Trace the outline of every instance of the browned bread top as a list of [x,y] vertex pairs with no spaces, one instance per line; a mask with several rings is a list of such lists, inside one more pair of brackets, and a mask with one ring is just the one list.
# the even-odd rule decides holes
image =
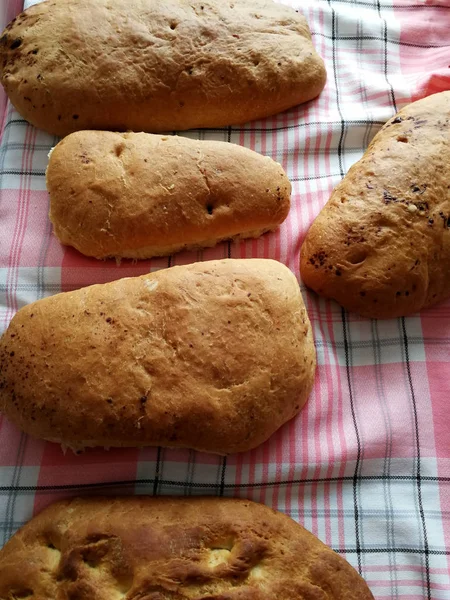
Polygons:
[[349,564],[302,527],[286,516],[265,506],[244,500],[217,498],[169,498],[130,497],[126,498],[88,498],[63,501],[49,507],[23,527],[0,552],[0,597],[5,600],[29,597],[35,600],[328,600],[369,600],[374,599],[364,581]]
[[326,74],[323,62],[315,52],[306,19],[291,8],[266,0],[95,0],[48,0],[26,10],[8,26],[0,39],[0,79],[15,108],[31,123],[51,133],[62,136],[79,129],[132,130],[154,132],[229,125],[267,116],[314,98],[324,87]]
[[447,298],[450,294],[450,188],[449,175],[450,153],[450,92],[442,92],[408,105],[386,124],[375,137],[360,161],[353,165],[346,176],[333,192],[327,204],[313,223],[301,248],[301,275],[305,284],[321,295],[336,300],[345,308],[371,318],[391,318],[411,314]]
[[109,256],[139,258],[171,254],[182,249],[210,245],[233,236],[252,237],[277,227],[289,213],[291,186],[282,167],[270,158],[237,145],[224,142],[192,140],[176,136],[162,136],[143,133],[117,133],[101,131],[81,131],[68,135],[52,150],[47,171],[47,186],[50,196],[50,216],[56,234],[63,243],[73,246],[86,255],[104,258]]
[[140,277],[124,279],[46,298],[24,307],[17,313],[0,341],[0,410],[31,435],[78,448],[89,446],[134,446],[157,445],[187,447],[223,454],[247,450],[261,443],[302,408],[312,388],[315,369],[315,352],[311,328],[296,278],[284,265],[271,259],[212,261],[171,268]]

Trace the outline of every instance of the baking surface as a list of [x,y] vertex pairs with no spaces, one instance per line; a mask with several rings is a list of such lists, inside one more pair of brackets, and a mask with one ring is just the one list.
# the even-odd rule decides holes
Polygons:
[[[342,555],[364,576],[377,600],[397,598],[405,600],[450,598],[450,436],[447,425],[450,351],[450,301],[411,317],[386,321],[370,321],[342,311],[337,304],[319,298],[302,287],[316,341],[318,368],[314,390],[303,412],[258,449],[224,459],[211,455],[171,449],[92,450],[77,456],[53,444],[33,441],[4,419],[0,423],[0,543],[4,543],[27,519],[56,499],[85,494],[207,494],[246,497],[286,512]],[[298,276],[298,252],[308,227],[348,168],[359,158],[381,125],[409,101],[450,88],[450,8],[446,0],[355,0],[293,0],[285,3],[302,10],[310,23],[314,44],[326,63],[329,81],[319,99],[275,117],[240,127],[183,133],[188,137],[232,141],[270,156],[282,164],[293,184],[292,209],[279,231],[254,241],[220,245],[214,249],[144,262],[98,262],[61,247],[51,232],[44,178],[48,151],[58,140],[26,124],[0,93],[0,327],[3,331],[18,308],[39,298],[91,284],[144,273],[171,265],[231,256],[237,258],[266,257],[280,260]],[[0,23],[4,25],[21,10],[21,0],[1,0]]]

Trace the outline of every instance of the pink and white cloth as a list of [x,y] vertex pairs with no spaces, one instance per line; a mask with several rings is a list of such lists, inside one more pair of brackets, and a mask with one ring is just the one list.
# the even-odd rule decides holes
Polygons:
[[[63,454],[59,446],[30,439],[3,418],[0,423],[0,543],[4,543],[31,516],[57,498],[83,494],[211,494],[245,497],[268,504],[292,516],[352,563],[366,579],[377,600],[450,599],[450,429],[447,423],[450,397],[450,301],[408,318],[383,321],[362,319],[302,288],[314,330],[319,365],[313,392],[304,411],[260,447],[248,453],[223,458],[191,451],[161,449],[90,450],[81,455]],[[309,20],[316,48],[327,63],[328,81],[325,90],[317,100],[269,119],[239,127],[182,133],[191,138],[224,140],[250,147],[281,162],[293,183],[292,210],[279,231],[255,241],[220,245],[213,249],[149,261],[97,262],[60,245],[53,235],[48,218],[48,197],[45,186],[46,155],[58,140],[27,124],[0,93],[0,330],[4,330],[16,311],[25,304],[51,294],[192,261],[228,257],[270,257],[287,264],[298,277],[299,248],[309,226],[334,187],[363,152],[381,125],[406,103],[435,92],[450,89],[450,0],[294,0],[284,2],[302,11]],[[22,9],[22,0],[0,0],[0,24],[4,25]]]

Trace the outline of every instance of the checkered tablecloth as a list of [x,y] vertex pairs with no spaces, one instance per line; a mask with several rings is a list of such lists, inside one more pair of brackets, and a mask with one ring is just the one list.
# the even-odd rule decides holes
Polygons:
[[[385,321],[367,321],[340,309],[335,303],[322,300],[302,288],[314,331],[318,357],[317,377],[310,400],[301,415],[283,427],[267,443],[248,453],[223,458],[191,451],[159,449],[91,450],[81,455],[63,454],[58,445],[31,440],[4,419],[0,422],[0,542],[4,542],[32,515],[57,498],[83,494],[208,494],[247,497],[288,513],[347,559],[364,576],[377,599],[450,599],[450,433],[447,418],[450,406],[450,301],[409,318]],[[0,92],[0,330],[5,329],[15,312],[25,304],[51,294],[178,264],[223,257],[270,257],[285,263],[298,275],[299,248],[309,225],[329,197],[331,190],[360,156],[382,124],[407,102],[450,87],[450,0],[293,0],[289,3],[307,15],[317,50],[326,61],[329,77],[325,90],[317,100],[270,119],[239,127],[183,133],[189,137],[229,141],[250,147],[282,163],[293,184],[292,211],[278,232],[256,240],[150,261],[97,262],[60,245],[53,236],[47,216],[49,202],[44,183],[48,151],[58,140],[26,124]],[[4,24],[22,9],[22,0],[0,0],[0,24]]]

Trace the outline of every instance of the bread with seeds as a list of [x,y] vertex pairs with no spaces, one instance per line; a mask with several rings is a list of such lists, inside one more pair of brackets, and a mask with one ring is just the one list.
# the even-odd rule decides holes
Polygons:
[[315,98],[325,86],[326,73],[323,61],[315,51],[306,19],[291,8],[268,0],[97,0],[47,0],[24,11],[7,27],[0,38],[0,80],[16,109],[32,124],[52,134],[63,136],[77,130],[93,129],[162,132],[203,127],[216,128],[263,118]]
[[450,297],[450,278],[447,273],[450,260],[450,92],[441,92],[408,105],[386,123],[370,144],[362,159],[355,164],[333,192],[330,199],[312,225],[302,245],[300,260],[301,275],[306,285],[321,295],[335,300],[348,310],[373,318],[392,318],[412,314]]
[[227,142],[194,140],[176,136],[164,136],[142,133],[117,133],[101,131],[81,131],[67,136],[52,150],[47,171],[47,186],[50,196],[50,218],[57,236],[63,244],[70,245],[86,255],[95,257],[146,258],[172,254],[181,250],[191,250],[216,245],[220,240],[254,238],[274,229],[286,218],[289,211],[291,186],[286,174],[278,163],[251,150]]
[[313,385],[316,360],[311,327],[296,278],[287,267],[278,262],[264,259],[229,259],[174,267],[139,277],[124,279],[42,299],[21,309],[15,316],[0,341],[0,410],[27,433],[77,449],[92,446],[159,446],[186,447],[222,454],[249,450],[265,441],[282,425],[297,414],[305,404]]

